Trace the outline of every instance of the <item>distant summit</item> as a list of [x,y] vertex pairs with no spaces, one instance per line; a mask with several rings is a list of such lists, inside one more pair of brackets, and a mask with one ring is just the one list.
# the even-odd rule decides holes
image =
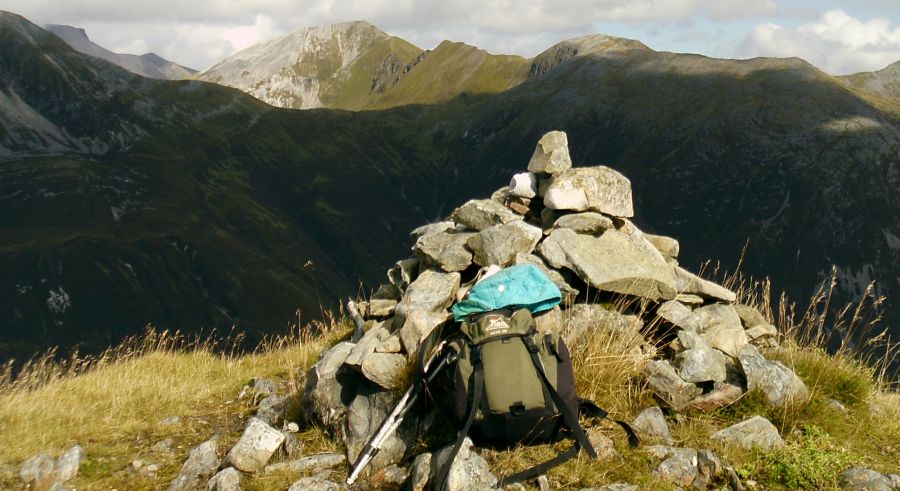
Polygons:
[[864,72],[838,77],[852,86],[873,93],[892,98],[900,98],[900,60],[880,70],[872,72]]
[[74,49],[82,53],[109,61],[133,73],[149,78],[173,80],[191,78],[197,71],[164,59],[154,53],[149,53],[141,55],[121,54],[110,51],[98,45],[89,39],[85,30],[80,28],[64,25],[54,25],[46,25],[47,30],[59,37]]

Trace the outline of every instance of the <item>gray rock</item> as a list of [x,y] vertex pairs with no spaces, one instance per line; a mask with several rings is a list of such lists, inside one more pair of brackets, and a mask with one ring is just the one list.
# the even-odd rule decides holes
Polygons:
[[495,225],[521,220],[521,217],[503,205],[493,200],[471,200],[461,206],[452,212],[451,219],[457,223],[462,225],[471,230],[480,231]]
[[615,217],[630,217],[634,216],[632,201],[631,183],[626,177],[612,169],[604,166],[595,166],[570,169],[554,175],[550,178],[544,197],[544,205],[555,210],[596,211]]
[[723,472],[723,467],[721,462],[712,450],[705,449],[697,451],[697,466],[699,473],[698,477],[707,485],[711,484],[713,480]]
[[531,217],[535,214],[532,210],[532,199],[526,198],[511,196],[506,201],[504,204],[510,209],[519,215]]
[[410,466],[410,470],[405,489],[412,491],[424,491],[430,478],[432,457],[431,453],[418,454]]
[[791,370],[779,362],[765,359],[754,346],[748,345],[741,350],[739,356],[740,364],[746,377],[748,390],[761,390],[765,395],[769,404],[779,407],[789,404],[795,401],[802,401],[809,397],[808,389],[801,379]]
[[687,349],[710,349],[709,345],[696,332],[688,330],[679,330],[676,336],[680,347],[679,351]]
[[746,334],[751,341],[756,341],[760,339],[772,337],[777,335],[777,329],[774,325],[768,324],[760,324],[745,330]]
[[697,467],[697,452],[692,449],[680,449],[673,449],[670,455],[654,469],[653,474],[659,478],[680,486],[686,487],[691,485],[698,476],[699,473]]
[[40,489],[49,487],[56,479],[56,460],[47,454],[40,453],[28,459],[22,464],[19,470],[19,476],[22,481],[27,484]]
[[402,295],[401,291],[394,285],[389,283],[387,284],[381,284],[372,296],[372,300],[380,299],[385,300],[391,300],[398,301],[401,299]]
[[[359,454],[370,437],[376,432],[383,421],[393,409],[400,395],[385,391],[373,389],[358,393],[348,408],[346,417],[342,427],[342,434],[347,454],[347,459],[351,462],[355,462]],[[384,442],[381,449],[368,466],[365,472],[372,472],[400,462],[415,441],[418,419],[410,413],[403,421],[398,430],[390,434]]]
[[288,491],[338,491],[341,487],[336,483],[321,477],[304,477],[293,483],[288,489]]
[[681,293],[676,296],[675,300],[684,304],[689,305],[699,306],[705,303],[702,297],[692,294]]
[[710,438],[717,441],[724,443],[738,446],[748,450],[756,447],[766,450],[784,446],[784,442],[775,426],[766,419],[760,416],[753,417],[712,434]]
[[848,410],[845,405],[838,401],[834,399],[829,399],[826,401],[826,405],[833,410],[839,413],[844,414],[848,414]]
[[228,453],[227,460],[237,469],[246,472],[255,472],[263,468],[282,444],[285,438],[283,434],[258,418],[251,418],[249,423],[240,439]]
[[160,441],[153,445],[150,449],[152,452],[159,453],[171,453],[175,451],[174,440],[170,438],[165,439]]
[[589,440],[593,448],[597,455],[597,460],[601,462],[617,459],[620,455],[615,447],[614,441],[596,428],[588,428],[587,432]]
[[647,408],[640,412],[631,424],[632,428],[641,435],[659,439],[670,446],[672,439],[668,426],[661,408],[655,406]]
[[472,263],[473,255],[466,243],[476,234],[469,232],[459,232],[452,231],[426,235],[419,238],[413,247],[414,253],[419,257],[422,264],[426,267],[434,265],[444,271],[451,272],[462,271],[468,268]]
[[692,400],[702,394],[702,390],[694,384],[688,383],[679,377],[675,370],[667,360],[650,360],[644,367],[643,371],[653,392],[677,411],[681,410]]
[[690,331],[699,332],[701,327],[701,322],[699,317],[693,314],[691,309],[679,301],[675,300],[670,300],[662,304],[657,310],[657,315],[667,321],[680,328]]
[[240,485],[242,476],[241,472],[231,466],[214,475],[207,483],[206,491],[240,491],[241,489]]
[[743,304],[735,304],[733,307],[738,315],[744,328],[747,329],[759,325],[770,324],[765,318],[756,308]]
[[703,394],[693,399],[684,406],[684,410],[691,411],[710,412],[722,407],[727,406],[737,401],[746,391],[743,386],[727,381],[721,382],[715,382],[713,390],[705,394]]
[[79,470],[81,462],[85,455],[84,451],[80,445],[75,445],[67,450],[56,460],[55,467],[56,479],[62,483],[76,476]]
[[74,491],[73,489],[68,487],[64,485],[59,482],[54,482],[50,488],[49,487],[49,491]]
[[416,258],[409,258],[397,262],[392,268],[387,271],[387,276],[390,283],[402,292],[405,291],[409,284],[413,282],[417,276],[419,268],[419,260]]
[[546,475],[540,475],[537,479],[538,487],[540,491],[550,491],[551,489],[551,485],[550,487],[549,481]]
[[740,319],[732,306],[723,304],[714,304],[694,309],[693,314],[699,319],[700,327],[700,334],[710,347],[715,348],[732,357],[737,357],[743,347],[747,345],[749,340],[741,324]]
[[597,237],[578,234],[568,229],[556,229],[537,248],[538,252],[552,266],[556,268],[564,267],[575,272],[583,281],[601,290],[634,295],[654,300],[665,300],[675,298],[674,275],[659,252],[642,239],[628,236],[616,231],[610,230]]
[[653,457],[660,460],[675,457],[688,460],[695,460],[697,455],[696,450],[689,448],[677,447],[665,445],[654,445],[646,447],[645,451]]
[[400,353],[402,350],[402,343],[399,334],[394,334],[380,342],[376,350],[377,353]]
[[593,212],[583,212],[563,215],[556,219],[552,226],[555,228],[567,228],[577,233],[598,235],[614,227],[612,219],[599,213]]
[[894,488],[889,478],[873,470],[860,467],[853,467],[843,472],[840,478],[840,485],[844,490],[861,491],[890,491]]
[[893,487],[892,489],[895,490],[900,490],[900,475],[896,474],[888,474],[886,477],[890,480]]
[[521,221],[497,225],[485,229],[475,235],[470,237],[467,244],[473,253],[475,262],[481,266],[497,265],[503,267],[511,265],[518,254],[530,254],[543,236],[541,229]]
[[209,440],[195,447],[191,450],[188,458],[180,470],[179,473],[169,486],[168,491],[186,491],[193,490],[202,486],[216,471],[220,463],[220,459],[218,455],[218,441],[215,436]]
[[[491,472],[487,462],[477,453],[472,448],[472,441],[467,437],[453,461],[446,479],[446,491],[492,490],[496,487],[498,480]],[[449,454],[452,449],[452,445],[439,450],[432,456],[432,470],[440,469],[449,458]]]
[[347,462],[347,457],[341,454],[327,453],[311,455],[286,462],[282,462],[266,466],[264,470],[265,474],[288,472],[293,474],[306,473],[315,473],[334,468]]
[[386,339],[390,334],[384,327],[378,326],[374,326],[367,331],[363,335],[352,349],[344,362],[344,364],[360,371],[364,360],[372,354],[380,343],[382,339]]
[[612,483],[614,484],[605,485],[598,488],[582,488],[581,491],[638,491],[639,487],[636,485],[625,483]]
[[684,351],[676,355],[676,364],[678,367],[678,374],[684,381],[692,383],[709,382],[709,381],[720,382],[725,380],[726,376],[726,356],[720,351],[706,346],[698,345],[698,346]]
[[273,426],[280,426],[284,419],[284,410],[289,398],[287,395],[281,395],[273,394],[260,401],[255,416],[259,419]]
[[367,480],[371,488],[378,489],[400,489],[402,485],[406,480],[408,476],[406,470],[395,464],[393,464],[379,471]]
[[665,257],[675,259],[678,257],[680,250],[679,242],[675,239],[670,237],[644,233],[643,236],[649,242]]
[[405,319],[399,331],[399,335],[402,343],[409,357],[414,357],[420,344],[431,332],[449,321],[453,317],[450,313],[445,311],[439,312],[433,312],[425,310],[413,310],[405,314]]
[[436,222],[438,223],[427,224],[419,227],[410,232],[410,237],[415,241],[424,236],[455,230],[456,224],[451,221]]
[[568,148],[567,136],[565,132],[559,131],[552,131],[543,135],[536,146],[535,150],[530,160],[527,168],[529,172],[536,173],[552,174],[561,172],[571,168],[572,164]]
[[563,329],[563,323],[561,310],[558,305],[553,308],[535,315],[534,314],[535,328],[538,333],[557,335],[561,334]]
[[534,198],[537,194],[538,189],[537,182],[537,178],[535,174],[531,172],[517,173],[513,176],[509,185],[509,196],[528,198]]
[[306,412],[308,418],[321,421],[327,427],[334,427],[343,417],[345,406],[341,396],[345,388],[350,390],[355,380],[345,377],[338,377],[338,371],[354,347],[354,343],[342,342],[323,353],[323,356],[307,373],[302,400],[302,405]]
[[[284,440],[281,446],[278,450],[276,454],[279,458],[296,459],[303,455],[304,448],[303,444],[292,431],[287,431],[282,428],[281,432],[284,437]],[[290,423],[292,424],[297,425],[294,423]]]
[[735,293],[725,288],[710,281],[703,279],[677,266],[674,269],[676,282],[675,283],[678,294],[692,294],[727,302],[734,302],[736,298]]
[[397,306],[396,315],[401,323],[405,321],[407,313],[417,310],[432,312],[442,312],[448,308],[455,299],[455,294],[460,285],[460,274],[455,272],[449,273],[433,270],[426,270],[421,273],[416,280],[409,285],[403,298]]
[[613,310],[608,310],[601,304],[575,304],[562,312],[562,322],[564,327],[563,336],[566,343],[571,346],[577,345],[579,339],[594,332],[603,331],[614,333],[621,340],[623,345],[639,346],[644,340],[641,331],[643,325],[639,317],[632,315],[625,315]]
[[368,309],[367,316],[371,318],[386,318],[392,316],[399,300],[391,299],[380,299],[372,298],[368,304]]
[[407,365],[407,357],[400,354],[376,353],[372,353],[362,362],[362,374],[369,380],[386,389],[397,389],[402,381],[402,378]]

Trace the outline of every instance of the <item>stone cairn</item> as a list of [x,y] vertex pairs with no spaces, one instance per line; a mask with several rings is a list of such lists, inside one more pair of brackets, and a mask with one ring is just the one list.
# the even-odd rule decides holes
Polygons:
[[[572,168],[566,133],[555,131],[542,136],[525,172],[513,176],[510,185],[495,192],[490,199],[471,200],[454,210],[446,221],[426,225],[411,231],[413,257],[399,261],[387,273],[388,283],[380,286],[368,301],[360,303],[359,338],[329,348],[308,374],[302,405],[308,417],[325,425],[346,445],[348,461],[353,462],[370,436],[390,411],[405,378],[407,364],[429,332],[453,320],[449,308],[473,286],[479,268],[530,263],[541,269],[564,293],[563,305],[536,317],[539,330],[560,330],[570,345],[590,329],[612,329],[640,340],[635,344],[647,357],[644,372],[649,388],[673,411],[709,411],[735,401],[748,390],[761,389],[771,404],[781,405],[807,397],[807,388],[785,365],[764,358],[755,345],[772,344],[777,330],[754,308],[736,303],[736,293],[687,271],[678,265],[679,244],[675,239],[642,232],[630,220],[634,215],[630,180],[606,166]],[[370,473],[390,467],[405,459],[421,422],[408,419],[369,466]],[[621,295],[643,304],[642,315],[625,315],[609,310],[596,299],[602,291]],[[662,358],[651,359],[658,349],[643,338],[652,324],[657,332],[669,332]]]

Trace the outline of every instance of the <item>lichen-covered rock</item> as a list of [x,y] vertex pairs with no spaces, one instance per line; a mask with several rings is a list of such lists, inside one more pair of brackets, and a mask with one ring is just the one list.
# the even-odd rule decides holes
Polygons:
[[676,355],[676,364],[678,367],[678,374],[684,381],[692,383],[709,382],[709,381],[718,382],[724,381],[726,377],[726,357],[722,352],[699,343],[697,346],[686,350]]
[[655,406],[644,409],[637,415],[631,424],[632,428],[640,435],[656,438],[669,445],[672,443],[672,438],[662,410],[659,407]]
[[407,365],[407,357],[400,354],[376,353],[372,353],[362,362],[362,374],[369,380],[386,389],[397,389],[402,380],[402,376]]
[[748,390],[761,390],[765,395],[769,404],[779,407],[792,403],[805,400],[809,395],[808,389],[801,379],[791,370],[779,362],[765,359],[753,345],[747,345],[740,351],[739,360],[747,381]]
[[680,378],[675,370],[667,360],[649,360],[644,367],[644,374],[651,388],[655,394],[677,411],[681,410],[693,399],[701,395],[703,390],[694,384],[686,382]]
[[47,488],[55,481],[56,461],[53,457],[43,453],[39,453],[25,461],[21,466],[19,470],[19,477],[25,484],[33,486],[37,488]]
[[413,247],[413,251],[420,259],[421,263],[427,267],[434,265],[447,272],[463,271],[472,264],[473,256],[472,252],[466,244],[475,234],[471,232],[461,232],[449,231],[426,235],[419,238]]
[[497,225],[485,229],[469,238],[467,244],[468,248],[473,252],[475,262],[479,265],[484,267],[494,265],[505,267],[513,263],[518,254],[530,254],[543,236],[541,229],[521,221]]
[[556,229],[537,248],[540,255],[554,268],[566,268],[576,273],[583,281],[600,290],[634,295],[653,300],[667,300],[675,297],[674,277],[671,267],[666,263],[661,254],[640,237],[631,237],[613,230],[608,230],[598,237],[579,234],[567,229]]
[[168,491],[191,491],[203,485],[215,473],[219,466],[220,460],[218,453],[218,439],[214,437],[209,440],[195,447],[190,451],[189,456],[176,477],[169,486]]
[[736,298],[735,293],[725,288],[710,281],[702,279],[678,266],[674,268],[676,282],[675,283],[678,294],[693,294],[712,299],[728,302],[734,302]]
[[308,417],[312,419],[317,419],[329,427],[333,427],[341,420],[346,409],[342,396],[343,391],[351,392],[353,386],[358,382],[355,377],[339,376],[339,370],[355,346],[352,342],[342,342],[323,353],[322,357],[307,373],[302,400],[302,405]]
[[627,315],[611,310],[607,310],[603,305],[578,303],[562,312],[562,320],[564,328],[563,334],[565,342],[569,345],[573,346],[577,344],[579,339],[585,336],[589,336],[592,332],[603,331],[616,333],[617,337],[626,345],[638,346],[645,341],[640,331],[643,325],[639,317],[632,315]]
[[840,484],[843,489],[850,491],[892,491],[894,488],[890,479],[874,470],[860,467],[852,467],[843,472],[840,479]]
[[240,485],[242,476],[241,472],[233,467],[227,467],[213,476],[207,483],[206,491],[240,491],[241,489]]
[[311,455],[285,462],[281,462],[269,465],[265,467],[264,472],[266,474],[288,472],[293,474],[310,473],[314,473],[334,468],[347,462],[347,457],[341,454],[329,453]]
[[[347,410],[346,417],[341,428],[341,432],[349,461],[354,463],[366,443],[393,409],[399,396],[394,393],[371,386],[362,386],[357,392]],[[390,434],[383,443],[381,449],[368,466],[365,472],[370,473],[401,461],[415,441],[418,418],[409,413],[397,430]]]
[[456,224],[451,221],[444,221],[440,222],[428,224],[418,227],[410,232],[410,237],[415,241],[427,235],[436,234],[448,231],[455,230]]
[[[472,449],[472,441],[467,437],[453,461],[446,479],[446,491],[470,491],[492,490],[497,486],[498,478],[491,473],[489,465],[479,454]],[[434,479],[435,470],[442,468],[449,458],[449,454],[452,449],[452,445],[435,452],[432,458],[432,476],[430,480]]]
[[405,319],[399,331],[399,336],[404,347],[409,357],[414,357],[421,342],[435,329],[449,321],[453,317],[448,311],[434,312],[423,310],[414,310],[405,314]]
[[668,258],[677,259],[680,251],[680,244],[676,239],[669,237],[644,233],[643,237],[655,247],[663,256]]
[[748,344],[749,340],[741,324],[740,319],[732,306],[724,304],[712,304],[695,309],[693,313],[699,320],[700,328],[699,333],[711,348],[715,348],[732,357],[736,358],[743,347]]
[[687,487],[691,485],[698,476],[697,461],[697,454],[696,450],[689,448],[683,448],[660,446],[654,446],[647,449],[650,453],[658,458],[666,459],[654,469],[653,474],[659,478],[679,486]]
[[565,214],[556,219],[552,226],[554,228],[566,228],[577,233],[588,234],[600,234],[607,230],[614,228],[614,224],[612,219],[599,213],[592,212],[577,213]]
[[401,323],[405,320],[407,314],[415,310],[433,312],[441,312],[449,308],[455,299],[455,294],[460,285],[460,274],[455,272],[449,273],[430,269],[422,272],[408,287],[402,299],[396,307],[396,315]]
[[572,164],[568,148],[567,136],[565,132],[559,131],[552,131],[543,135],[536,146],[535,150],[530,160],[527,168],[530,173],[537,173],[552,174],[561,172],[571,168]]
[[503,205],[493,200],[471,200],[461,206],[452,212],[451,219],[455,222],[462,225],[471,230],[480,231],[495,225],[521,220],[521,217]]
[[275,452],[282,444],[285,438],[283,434],[258,418],[251,418],[241,438],[229,452],[226,459],[236,468],[245,472],[254,472],[263,468]]
[[603,166],[573,168],[553,175],[549,180],[544,197],[544,206],[555,210],[596,211],[615,217],[630,217],[634,216],[632,201],[631,183],[625,176],[610,168]]
[[291,485],[288,491],[337,491],[340,489],[340,485],[336,483],[321,477],[314,477],[305,477],[298,480]]
[[711,439],[725,443],[735,445],[749,450],[755,447],[765,450],[769,450],[779,447],[784,446],[784,442],[775,426],[768,420],[760,416],[755,416],[729,427],[718,431],[711,435]]

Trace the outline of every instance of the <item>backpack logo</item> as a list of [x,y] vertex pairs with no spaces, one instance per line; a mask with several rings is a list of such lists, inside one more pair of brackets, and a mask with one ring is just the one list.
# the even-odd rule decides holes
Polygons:
[[485,327],[485,332],[489,335],[501,334],[509,330],[510,327],[507,321],[503,317],[497,316],[499,317],[491,317],[488,321]]

